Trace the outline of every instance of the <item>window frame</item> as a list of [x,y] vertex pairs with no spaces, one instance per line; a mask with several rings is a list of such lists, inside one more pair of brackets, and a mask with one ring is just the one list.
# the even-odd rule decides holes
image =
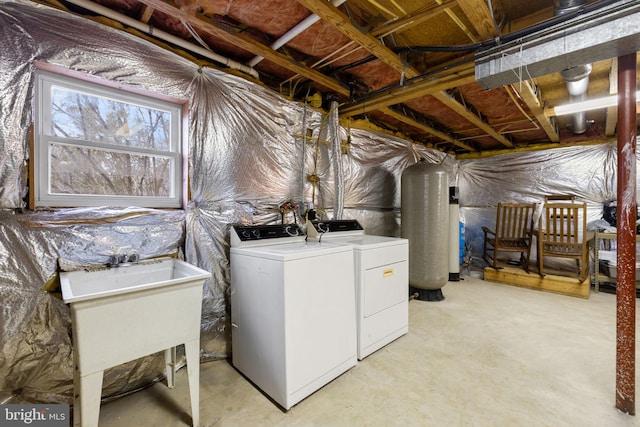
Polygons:
[[[36,68],[35,81],[34,125],[31,170],[30,203],[32,207],[90,207],[105,206],[124,207],[137,206],[151,208],[185,208],[187,201],[187,152],[186,121],[188,110],[186,101],[126,86],[48,64],[39,63]],[[51,88],[54,85],[100,97],[168,112],[171,116],[170,146],[168,151],[144,148],[138,148],[121,145],[48,135],[45,130],[51,129]],[[110,152],[171,159],[171,170],[166,178],[171,180],[172,195],[166,197],[146,196],[51,193],[51,147],[57,144],[68,145],[82,149],[99,150]]]

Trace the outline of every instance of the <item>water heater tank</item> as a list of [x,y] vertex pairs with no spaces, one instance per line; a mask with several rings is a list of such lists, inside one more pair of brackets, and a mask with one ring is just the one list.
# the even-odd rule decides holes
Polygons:
[[424,159],[408,168],[403,172],[401,179],[401,236],[409,240],[409,283],[411,287],[417,289],[419,294],[418,299],[444,299],[442,298],[422,298],[422,290],[439,290],[447,283],[449,276],[449,195],[448,176],[446,170],[442,166],[428,163]]

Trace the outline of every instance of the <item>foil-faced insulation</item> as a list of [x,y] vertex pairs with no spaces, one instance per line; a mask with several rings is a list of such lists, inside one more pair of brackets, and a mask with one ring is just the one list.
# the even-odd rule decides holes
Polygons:
[[[602,202],[615,199],[616,156],[613,144],[567,148],[460,161],[434,150],[382,133],[354,128],[348,131],[309,106],[291,102],[267,89],[214,69],[200,67],[141,39],[97,23],[27,1],[0,2],[0,162],[0,331],[0,402],[72,402],[72,348],[69,309],[55,293],[57,272],[104,264],[115,251],[137,252],[143,258],[167,255],[184,256],[187,261],[211,272],[213,277],[205,283],[202,312],[201,361],[229,357],[229,228],[232,223],[260,224],[302,220],[300,212],[288,211],[283,217],[280,206],[289,202],[300,208],[311,201],[321,215],[333,217],[336,206],[344,218],[357,218],[369,234],[400,236],[400,178],[403,170],[423,158],[446,168],[450,184],[459,186],[462,215],[476,255],[482,242],[477,239],[483,225],[496,215],[493,207],[500,201],[541,201],[545,194],[570,192],[589,202],[591,218],[600,215]],[[137,208],[87,208],[26,211],[28,149],[28,130],[32,123],[33,75],[38,60],[122,84],[188,100],[188,146],[190,201],[184,210],[157,210]],[[103,397],[118,396],[161,379],[164,365],[160,354],[113,368],[105,376]],[[331,131],[335,141],[350,141],[337,156],[325,133]]]

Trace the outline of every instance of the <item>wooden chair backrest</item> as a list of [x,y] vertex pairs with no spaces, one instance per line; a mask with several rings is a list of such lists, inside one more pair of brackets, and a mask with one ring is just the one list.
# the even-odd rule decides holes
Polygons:
[[566,194],[555,194],[551,195],[546,195],[545,198],[545,202],[552,201],[556,202],[561,201],[566,202],[570,201],[573,202],[575,201],[575,197],[574,195]]
[[540,225],[542,244],[554,246],[553,252],[581,253],[583,245],[586,245],[586,220],[587,212],[586,203],[544,203],[543,210],[540,219]]
[[503,240],[512,240],[528,238],[532,232],[533,216],[535,204],[509,203],[499,203],[497,208],[496,227],[496,239]]

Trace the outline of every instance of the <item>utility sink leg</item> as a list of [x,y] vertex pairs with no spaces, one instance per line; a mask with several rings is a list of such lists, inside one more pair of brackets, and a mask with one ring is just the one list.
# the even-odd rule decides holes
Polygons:
[[200,349],[199,339],[185,343],[185,351],[187,363],[187,370],[190,394],[192,417],[192,422],[194,427],[199,427],[199,385],[200,363],[199,357]]
[[73,412],[74,426],[87,427],[97,427],[99,418],[100,407],[103,378],[103,371],[99,371],[88,375],[81,376],[76,374],[78,381],[74,381],[74,403]]
[[167,379],[167,384],[168,388],[175,388],[176,363],[176,358],[177,360],[176,351],[176,347],[172,347],[165,350],[166,375]]

